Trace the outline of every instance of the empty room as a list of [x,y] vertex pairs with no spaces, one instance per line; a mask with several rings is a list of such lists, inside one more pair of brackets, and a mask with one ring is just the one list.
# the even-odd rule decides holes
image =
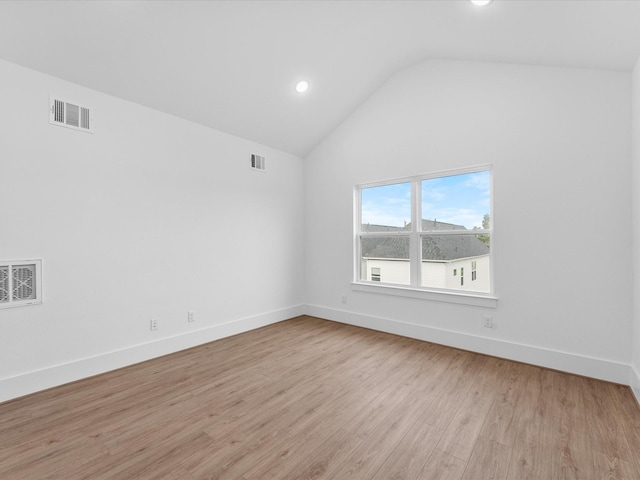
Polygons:
[[494,0],[28,1],[0,0],[0,293],[0,479],[135,479],[530,480],[640,479],[640,0]]

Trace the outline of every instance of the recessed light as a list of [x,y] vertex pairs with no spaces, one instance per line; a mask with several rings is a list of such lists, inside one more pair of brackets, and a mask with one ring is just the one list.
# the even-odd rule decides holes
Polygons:
[[303,80],[302,80],[298,82],[297,83],[295,87],[296,92],[301,93],[303,93],[307,91],[309,87],[309,83],[307,81]]
[[472,3],[477,6],[485,6],[489,5],[492,1],[493,0],[470,0],[471,2]]

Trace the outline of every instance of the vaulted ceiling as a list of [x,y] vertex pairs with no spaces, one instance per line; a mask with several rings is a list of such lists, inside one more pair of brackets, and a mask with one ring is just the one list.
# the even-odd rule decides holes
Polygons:
[[[440,58],[631,71],[640,53],[640,0],[496,0],[487,7],[476,7],[467,0],[387,1],[308,0],[264,1],[4,1],[0,1],[0,58],[198,123],[298,155],[303,157],[395,72],[423,60]],[[302,96],[293,90],[296,80],[303,78],[310,82],[310,90]]]

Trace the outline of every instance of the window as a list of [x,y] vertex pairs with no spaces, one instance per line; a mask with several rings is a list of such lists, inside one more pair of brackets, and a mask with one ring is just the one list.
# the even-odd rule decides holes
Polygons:
[[0,308],[37,304],[42,302],[41,275],[41,260],[21,260],[12,262],[0,262]]
[[380,282],[381,280],[381,273],[380,268],[372,267],[371,270],[371,280],[374,281]]
[[[359,186],[356,190],[357,211],[356,230],[356,283],[374,282],[378,285],[400,286],[424,290],[467,292],[486,295],[492,293],[490,243],[492,231],[491,207],[491,169],[487,166]],[[471,267],[471,281],[464,283],[464,267]],[[383,268],[385,272],[384,280],[380,274]]]

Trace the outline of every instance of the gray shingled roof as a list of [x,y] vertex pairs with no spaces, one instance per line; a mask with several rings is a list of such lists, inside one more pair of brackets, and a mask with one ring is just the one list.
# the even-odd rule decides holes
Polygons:
[[[425,260],[448,261],[464,258],[475,257],[489,254],[489,247],[474,235],[432,235],[424,237],[421,256]],[[407,237],[392,237],[362,238],[362,256],[368,258],[380,258],[409,259],[409,242]],[[422,220],[422,231],[450,230],[468,230],[463,226],[431,220]],[[404,227],[396,227],[373,225],[362,225],[362,232],[395,232],[412,230],[410,224]]]

